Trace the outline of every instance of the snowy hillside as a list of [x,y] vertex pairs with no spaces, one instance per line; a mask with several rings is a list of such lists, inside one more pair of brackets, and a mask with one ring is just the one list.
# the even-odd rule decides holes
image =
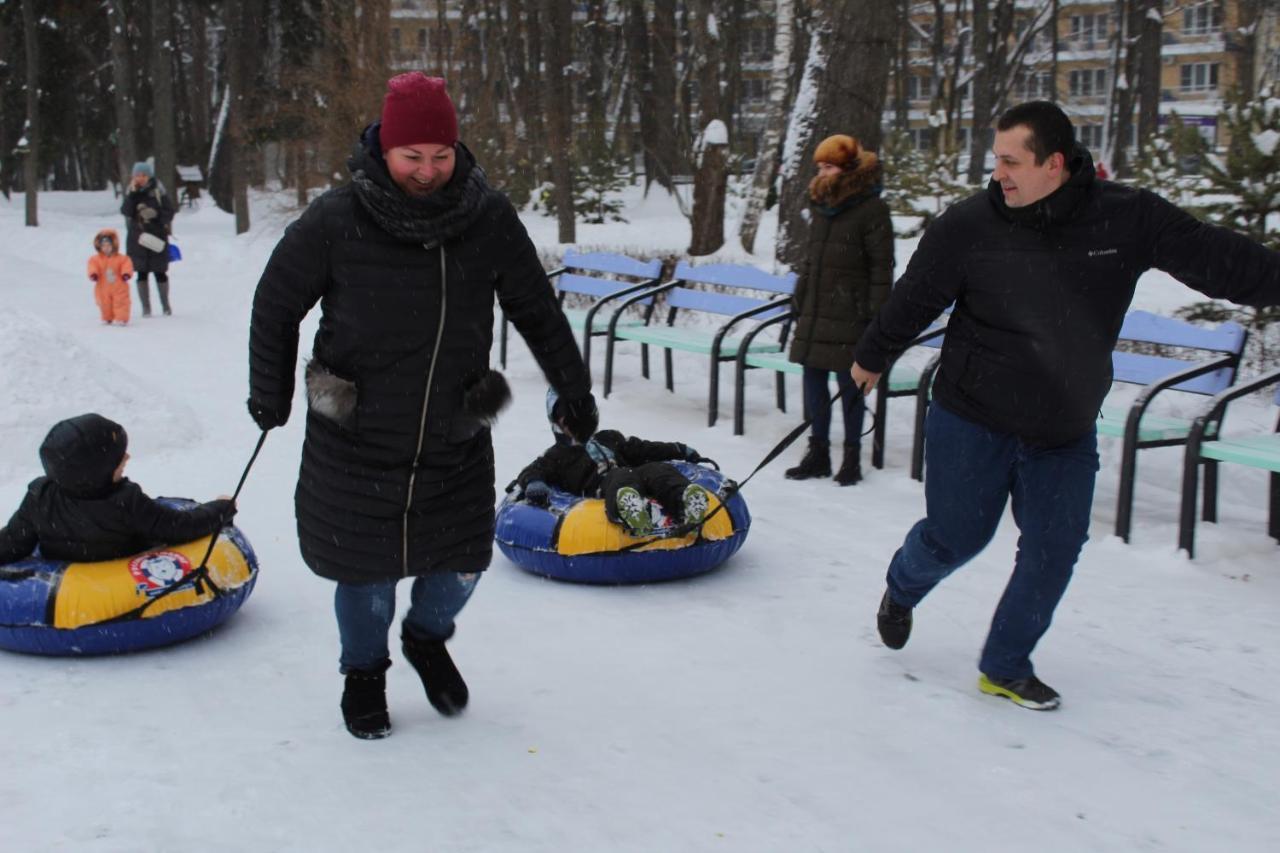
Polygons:
[[[645,851],[1105,851],[1271,851],[1280,835],[1275,793],[1280,779],[1280,547],[1265,535],[1266,476],[1224,465],[1219,525],[1202,525],[1195,562],[1174,550],[1181,452],[1151,449],[1140,454],[1133,544],[1112,538],[1119,447],[1105,439],[1090,541],[1036,661],[1039,674],[1064,694],[1061,711],[1037,715],[975,691],[977,653],[1012,562],[1017,531],[1007,517],[992,545],[919,607],[911,643],[900,653],[882,647],[873,623],[888,560],[923,509],[923,488],[907,476],[910,416],[900,399],[891,403],[887,466],[852,488],[782,478],[798,447],[760,474],[744,491],[755,521],[744,548],[723,568],[694,580],[627,589],[572,586],[534,578],[498,555],[460,619],[451,649],[471,688],[472,704],[459,719],[438,716],[400,655],[388,676],[394,736],[382,742],[357,742],[342,729],[331,585],[311,575],[298,556],[292,505],[304,419],[272,432],[243,492],[237,521],[262,560],[259,586],[239,614],[211,635],[160,651],[108,658],[60,659],[0,654],[0,851]],[[129,428],[132,478],[151,494],[207,498],[232,490],[258,435],[244,408],[248,314],[256,279],[291,213],[274,196],[257,199],[252,233],[235,238],[231,218],[209,205],[174,221],[185,259],[172,269],[174,316],[101,327],[83,269],[96,229],[123,225],[111,193],[41,194],[41,228],[22,227],[22,196],[0,203],[0,255],[7,309],[0,316],[0,516],[6,519],[39,469],[36,448],[55,419],[95,409]],[[688,442],[740,478],[798,421],[799,384],[791,380],[788,416],[771,408],[771,378],[753,375],[746,436],[733,437],[726,391],[719,425],[705,427],[705,362],[678,354],[676,392],[640,378],[637,352],[623,347],[601,423],[644,437]],[[508,372],[516,400],[495,429],[500,486],[550,441],[542,420],[543,380],[518,342]],[[689,229],[673,206],[656,197],[629,205],[630,224],[579,228],[583,245],[680,251]],[[1134,306],[1168,312],[1198,296],[1162,275],[1147,275]],[[1232,418],[1242,427],[1275,423],[1269,400],[1247,400]],[[554,249],[555,222],[525,219],[537,243]],[[728,249],[723,259],[769,264],[772,222],[756,259]],[[899,270],[914,245],[899,244]]]

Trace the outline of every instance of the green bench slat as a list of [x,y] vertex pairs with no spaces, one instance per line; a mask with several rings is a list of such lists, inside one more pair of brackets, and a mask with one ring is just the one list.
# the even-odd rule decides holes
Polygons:
[[803,365],[790,361],[783,353],[765,353],[749,352],[744,360],[749,366],[771,369],[778,372],[789,373],[798,375],[803,373]]
[[[656,346],[710,355],[714,338],[714,333],[679,327],[665,326],[638,326],[615,329],[615,338],[632,340]],[[741,345],[741,338],[727,337],[721,341],[721,354],[736,355]],[[782,347],[776,342],[757,340],[751,344],[750,352],[778,352]]]
[[1280,434],[1272,434],[1233,438],[1229,438],[1205,442],[1201,445],[1200,453],[1201,457],[1228,462],[1239,463],[1280,473]]
[[[1157,415],[1147,412],[1139,423],[1138,437],[1140,441],[1149,441],[1179,439],[1184,439],[1189,435],[1192,421],[1188,419],[1183,419]],[[1105,406],[1096,422],[1097,430],[1100,435],[1116,437],[1123,437],[1128,410]]]

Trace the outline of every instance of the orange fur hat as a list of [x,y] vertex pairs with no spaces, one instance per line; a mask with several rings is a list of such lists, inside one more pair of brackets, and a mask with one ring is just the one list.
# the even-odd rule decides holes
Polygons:
[[827,137],[817,147],[814,154],[814,163],[827,163],[845,169],[857,166],[862,149],[857,139],[847,135],[838,134]]

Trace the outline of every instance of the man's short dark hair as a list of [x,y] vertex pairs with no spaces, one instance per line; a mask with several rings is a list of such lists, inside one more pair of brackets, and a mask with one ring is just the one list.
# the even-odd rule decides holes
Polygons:
[[1062,109],[1050,101],[1038,100],[1015,105],[1004,112],[997,121],[997,130],[1005,131],[1020,125],[1028,127],[1031,132],[1026,144],[1034,154],[1036,164],[1041,165],[1052,153],[1061,153],[1066,161],[1070,161],[1075,139],[1073,125]]

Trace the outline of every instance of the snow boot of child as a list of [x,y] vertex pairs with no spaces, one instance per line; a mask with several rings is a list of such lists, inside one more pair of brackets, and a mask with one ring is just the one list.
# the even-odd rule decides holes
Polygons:
[[842,486],[854,485],[861,481],[862,475],[860,460],[860,445],[845,444],[843,458],[841,466],[834,478],[836,483]]
[[346,680],[341,702],[341,709],[347,730],[358,739],[380,739],[391,735],[391,725],[387,706],[385,668],[376,671],[366,670],[351,670],[346,673]]
[[684,490],[682,498],[683,523],[687,525],[695,525],[701,522],[707,513],[710,502],[709,494],[705,488],[696,484],[691,484]]
[[634,487],[624,486],[616,491],[616,503],[619,519],[630,534],[634,536],[643,536],[654,532],[654,524],[650,512],[649,501],[640,494]]
[[894,601],[886,589],[877,612],[877,629],[884,645],[891,649],[897,650],[905,647],[911,632],[913,619],[912,608],[903,606]]
[[800,480],[830,476],[832,472],[830,456],[830,441],[810,437],[807,450],[798,466],[785,470],[786,479]]
[[443,716],[454,716],[462,712],[469,700],[469,691],[464,680],[445,647],[445,639],[416,637],[407,626],[402,626],[402,650],[406,658],[419,674],[429,702]]
[[1001,679],[981,674],[978,683],[979,690],[986,694],[1007,698],[1019,706],[1033,710],[1047,711],[1057,709],[1060,705],[1060,695],[1052,688],[1042,682],[1034,675],[1021,679]]

